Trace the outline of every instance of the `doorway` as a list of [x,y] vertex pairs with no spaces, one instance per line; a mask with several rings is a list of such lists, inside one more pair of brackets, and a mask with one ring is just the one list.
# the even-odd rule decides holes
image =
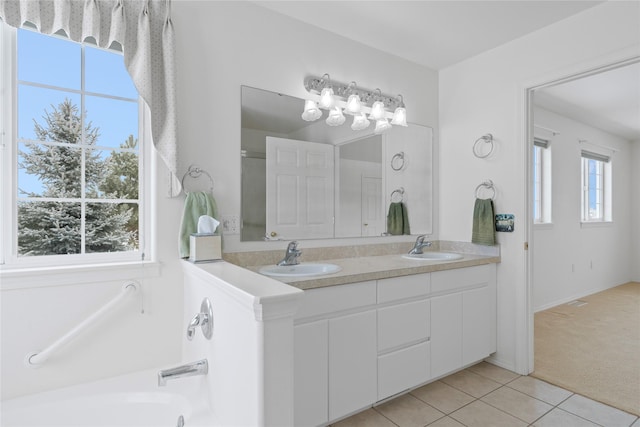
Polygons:
[[[602,96],[613,91],[603,87],[606,76],[613,76],[614,83],[621,83],[625,74],[637,76],[640,71],[640,57],[629,59],[530,87],[526,92],[526,106],[527,207],[527,233],[529,248],[527,256],[528,334],[528,364],[530,373],[535,371],[534,313],[556,305],[572,303],[579,298],[611,287],[603,277],[613,274],[604,264],[612,262],[599,254],[600,246],[607,246],[606,233],[618,233],[617,239],[632,248],[628,230],[616,230],[622,219],[630,223],[631,202],[614,205],[616,221],[590,221],[588,200],[590,195],[581,192],[582,164],[585,153],[599,153],[616,168],[625,164],[624,159],[629,153],[619,141],[640,141],[640,137],[631,129],[626,129],[618,123],[605,123],[603,111],[590,110],[587,100],[576,106],[576,99],[584,99],[588,96]],[[614,177],[613,184],[630,186],[629,171],[625,171],[626,182],[621,183],[620,175]],[[540,154],[551,147],[557,148],[546,155]],[[544,179],[551,179],[551,185],[545,188]],[[582,84],[596,81],[591,89]],[[545,171],[544,161],[550,162],[551,166]],[[581,214],[581,206],[586,206],[586,214]],[[629,147],[640,142],[626,142]],[[613,189],[614,194],[626,191]],[[627,281],[631,269],[627,267]],[[614,136],[607,139],[606,133]]]

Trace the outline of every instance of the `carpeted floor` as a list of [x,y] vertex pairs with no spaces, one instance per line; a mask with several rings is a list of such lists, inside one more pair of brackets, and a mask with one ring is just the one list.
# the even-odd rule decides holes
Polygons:
[[631,282],[581,299],[586,305],[564,304],[536,313],[534,317],[535,325],[535,355],[533,376],[576,393],[640,416],[640,282]]

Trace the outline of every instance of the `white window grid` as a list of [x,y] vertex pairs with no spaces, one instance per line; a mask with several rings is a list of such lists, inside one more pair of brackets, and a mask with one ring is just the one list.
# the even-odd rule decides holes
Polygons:
[[[0,266],[20,267],[25,266],[41,266],[87,264],[110,262],[145,261],[150,251],[147,235],[151,227],[150,209],[151,171],[154,161],[150,162],[146,171],[144,159],[151,157],[150,145],[144,143],[151,140],[148,119],[148,108],[140,98],[136,99],[85,90],[85,44],[81,43],[81,89],[74,89],[27,81],[17,80],[17,58],[16,51],[17,31],[0,21],[0,55],[3,59],[0,69],[0,86],[3,97],[2,102],[4,113],[0,114],[0,134],[2,138],[0,154],[0,174],[3,178],[2,198],[0,197],[0,213],[2,220],[2,234],[11,238],[2,238],[0,244]],[[81,180],[80,198],[72,198],[25,197],[17,194],[18,175],[17,158],[19,144],[53,146],[70,146],[81,150],[81,176],[85,176],[85,153],[86,149],[138,153],[138,172],[139,180],[138,199],[98,198],[85,198],[85,179]],[[17,205],[18,201],[61,202],[69,202],[80,203],[82,207],[81,226],[82,254],[17,257]],[[82,143],[74,144],[26,139],[18,137],[17,90],[20,85],[30,86],[80,95],[81,102],[80,109],[82,128]],[[85,253],[85,211],[87,203],[137,204],[139,221],[138,250],[113,253]],[[96,145],[87,145],[84,141],[85,100],[88,95],[108,99],[136,103],[138,107],[139,124],[138,129],[138,149],[133,149]],[[71,43],[77,43],[55,33],[52,37],[58,37]],[[117,50],[108,52],[120,54]]]
[[[593,221],[604,221],[604,184],[604,162],[598,160],[582,157],[582,183],[583,187],[582,200],[582,219],[584,222]],[[591,208],[592,203],[595,207]]]

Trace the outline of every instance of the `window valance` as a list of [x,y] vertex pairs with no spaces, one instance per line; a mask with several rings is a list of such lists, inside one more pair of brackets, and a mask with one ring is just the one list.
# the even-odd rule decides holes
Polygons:
[[0,0],[0,19],[12,27],[33,26],[43,34],[63,34],[77,42],[90,40],[104,48],[122,47],[125,65],[140,95],[149,107],[151,115],[151,128],[154,145],[172,175],[171,196],[177,196],[181,189],[180,182],[177,178],[177,117],[176,108],[174,32],[170,14],[170,0]]

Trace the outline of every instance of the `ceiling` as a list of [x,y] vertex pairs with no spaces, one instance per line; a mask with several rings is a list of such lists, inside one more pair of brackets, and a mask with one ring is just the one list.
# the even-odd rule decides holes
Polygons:
[[355,41],[433,69],[438,70],[491,49],[568,17],[603,2],[578,0],[531,1],[527,0],[495,1],[478,0],[466,1],[451,0],[385,1],[351,1],[255,1],[256,4]]
[[640,141],[640,63],[636,63],[558,85],[536,90],[534,94],[534,103],[539,106],[590,125],[630,141]]
[[[561,0],[522,0],[500,1],[478,0],[465,1],[457,0],[371,1],[367,0],[349,1],[268,1],[258,0],[256,4],[279,13],[435,70],[440,70],[598,5],[605,1]],[[546,102],[545,107],[565,114],[577,120],[598,125],[605,130],[630,140],[640,140],[640,97],[637,90],[639,74],[630,72],[612,72],[546,89],[535,97],[536,101]]]

